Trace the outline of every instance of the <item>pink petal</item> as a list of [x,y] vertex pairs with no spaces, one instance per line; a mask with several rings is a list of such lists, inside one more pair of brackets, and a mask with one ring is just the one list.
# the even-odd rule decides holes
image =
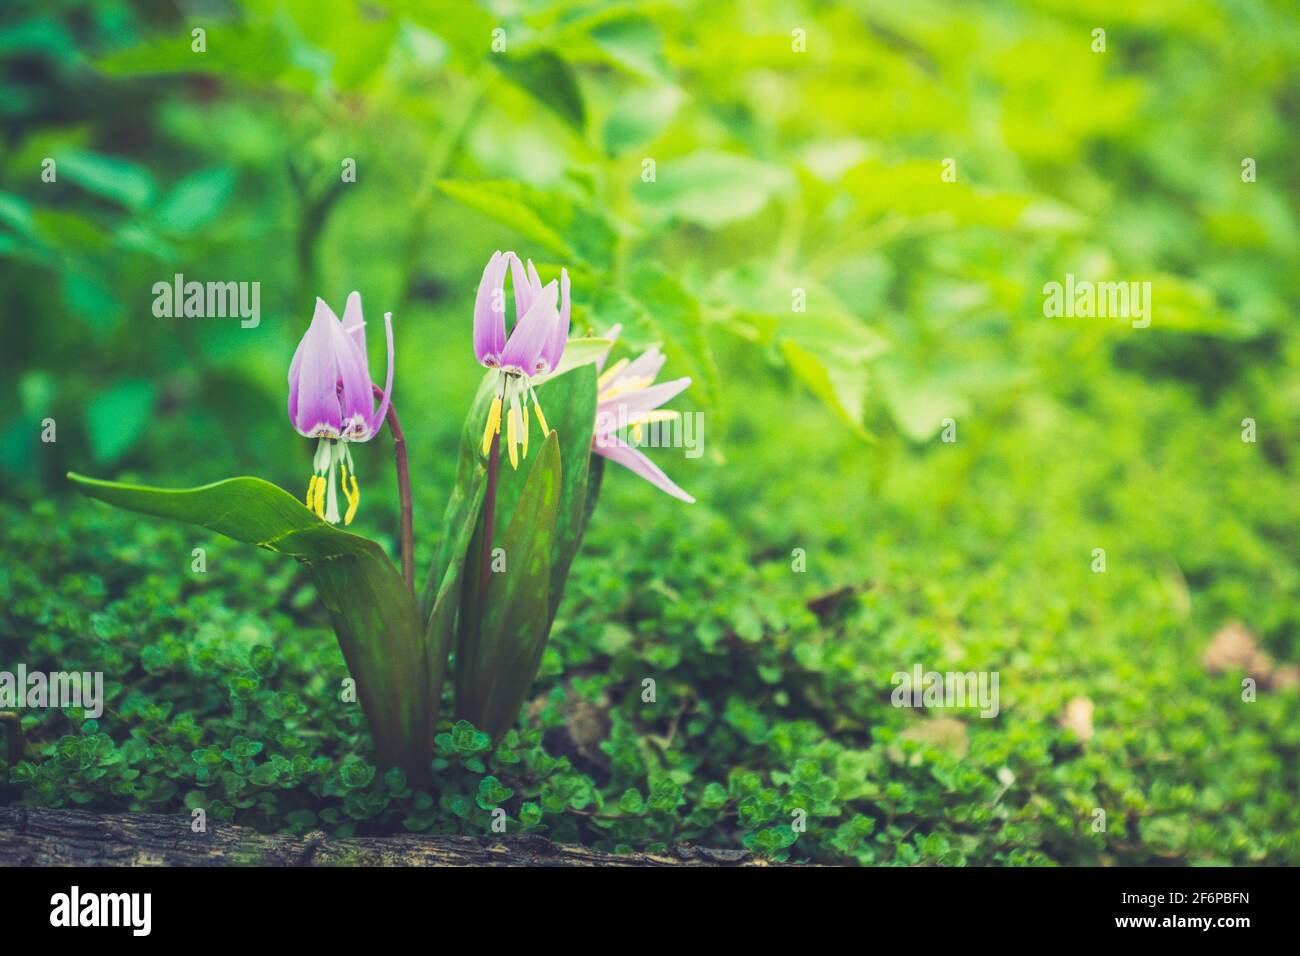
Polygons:
[[605,350],[595,361],[596,370],[599,374],[602,371],[615,342],[616,342],[622,328],[621,323],[615,325],[608,330],[602,337],[610,340],[611,344],[610,348]]
[[556,308],[558,293],[556,283],[552,282],[543,289],[511,333],[501,356],[501,367],[506,368],[518,368],[526,374],[533,374],[539,354],[557,320]]
[[385,313],[384,317],[386,330],[387,350],[387,367],[386,380],[380,404],[369,422],[369,429],[371,437],[377,433],[385,418],[390,404],[394,373],[394,344],[392,328],[392,313]]
[[541,291],[541,284],[531,260],[527,264],[527,276],[523,263],[516,257],[512,257],[510,268],[516,308],[516,320],[517,324],[528,312]]
[[661,470],[640,451],[616,439],[611,442],[594,445],[593,451],[611,460],[623,465],[658,488],[674,497],[689,503],[694,503],[695,499],[677,485]]
[[602,411],[624,410],[630,415],[655,409],[674,397],[691,384],[689,376],[678,379],[665,382],[645,388],[628,392],[599,403],[597,408],[598,414]]
[[302,339],[296,359],[296,379],[291,385],[289,404],[295,429],[306,437],[337,437],[342,431],[342,418],[337,389],[339,373],[333,345],[334,337],[340,329],[336,316],[325,302],[318,298],[312,322]]
[[653,346],[634,360],[621,371],[610,384],[611,388],[620,381],[640,379],[653,382],[665,363],[666,357],[659,350],[657,346]]
[[367,354],[361,298],[358,291],[353,291],[348,297],[345,306],[342,322],[343,329],[351,338],[360,354],[363,366],[367,361]]
[[504,290],[504,281],[506,269],[515,258],[513,253],[503,253],[496,251],[483,271],[476,298],[473,333],[475,355],[480,363],[492,367],[498,366],[506,341],[506,323],[504,301],[502,297],[500,312],[493,309],[494,292],[498,289]]
[[570,323],[570,311],[569,278],[566,269],[562,269],[560,284],[560,296],[559,317],[552,332],[543,346],[537,369],[540,372],[550,372],[559,367],[567,340]]

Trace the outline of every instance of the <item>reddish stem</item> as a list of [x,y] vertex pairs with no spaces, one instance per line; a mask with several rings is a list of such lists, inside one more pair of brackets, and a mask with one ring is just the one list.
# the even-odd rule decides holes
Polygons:
[[[413,557],[413,515],[408,462],[405,440],[395,407],[390,398],[386,416],[386,421],[393,439],[396,471],[400,505],[401,540],[400,551],[402,574],[409,590],[414,596]],[[375,384],[374,389],[376,395],[382,398],[383,391]]]

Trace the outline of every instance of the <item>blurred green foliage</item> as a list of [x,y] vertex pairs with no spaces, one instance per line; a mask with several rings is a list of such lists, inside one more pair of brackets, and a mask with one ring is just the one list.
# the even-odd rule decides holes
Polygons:
[[[1242,619],[1277,663],[1299,662],[1300,394],[1294,113],[1300,98],[1300,15],[1286,2],[759,3],[429,2],[262,0],[200,8],[99,1],[5,4],[0,35],[0,274],[6,347],[0,354],[0,466],[5,478],[0,586],[0,666],[104,669],[115,693],[104,717],[24,712],[28,758],[6,769],[4,796],[38,804],[173,810],[189,805],[271,829],[482,831],[499,804],[517,828],[609,847],[651,847],[677,840],[749,847],[778,858],[867,863],[1300,862],[1296,690],[1278,685],[1243,703],[1238,672],[1207,674],[1200,654],[1225,620]],[[71,502],[59,478],[67,468],[183,486],[246,471],[299,491],[311,454],[284,421],[285,367],[318,294],[337,305],[357,287],[371,315],[395,313],[398,404],[411,446],[418,521],[430,528],[450,487],[457,434],[480,374],[470,351],[469,310],[480,269],[496,247],[537,258],[544,280],[569,267],[579,331],[624,322],[627,349],[659,340],[707,421],[705,457],[651,453],[701,503],[687,509],[614,469],[574,572],[531,705],[495,753],[472,727],[450,725],[439,739],[437,793],[414,792],[374,763],[359,711],[336,700],[344,666],[304,577],[236,545]],[[1003,711],[992,721],[953,711],[961,730],[889,705],[890,674],[919,662],[934,670],[999,670]],[[1042,286],[1066,276],[1152,282],[1153,325],[1042,317]],[[150,288],[180,271],[189,279],[262,282],[262,321],[155,318]],[[359,525],[391,546],[396,514],[385,435],[357,455],[368,497]],[[1095,735],[1084,741],[1057,720],[1078,695],[1095,703]],[[198,546],[210,550],[206,575],[187,571]],[[1089,569],[1096,547],[1108,551],[1106,574]],[[1107,810],[1108,832],[1092,833],[1093,809]],[[938,439],[944,418],[956,420],[957,442]]]

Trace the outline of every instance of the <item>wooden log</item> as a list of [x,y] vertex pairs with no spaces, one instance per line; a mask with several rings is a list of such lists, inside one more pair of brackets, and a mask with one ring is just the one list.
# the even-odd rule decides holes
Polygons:
[[206,832],[193,833],[190,816],[137,813],[112,814],[12,806],[0,808],[0,866],[622,866],[742,866],[767,865],[746,851],[677,846],[661,854],[615,854],[578,846],[557,844],[540,837],[523,835],[486,837],[405,834],[383,837],[330,838],[319,832],[300,836],[264,834],[250,828],[209,820]]

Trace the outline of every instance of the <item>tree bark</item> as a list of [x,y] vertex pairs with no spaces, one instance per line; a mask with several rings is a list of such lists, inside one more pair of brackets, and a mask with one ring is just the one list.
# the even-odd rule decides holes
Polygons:
[[192,832],[190,816],[138,813],[108,814],[11,806],[0,808],[0,866],[615,866],[749,866],[766,864],[746,851],[677,846],[662,854],[615,854],[577,846],[555,844],[541,837],[521,835],[494,837],[446,836],[407,834],[385,837],[327,838],[322,832],[298,836],[263,834],[246,827],[209,820],[206,833]]

